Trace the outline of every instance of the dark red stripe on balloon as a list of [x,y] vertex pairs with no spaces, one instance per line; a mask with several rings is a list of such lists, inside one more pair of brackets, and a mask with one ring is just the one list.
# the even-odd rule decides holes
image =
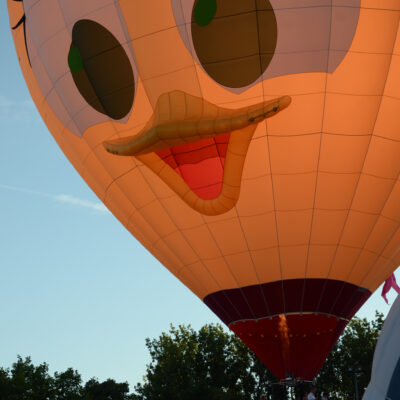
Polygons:
[[343,281],[322,279],[293,279],[220,291],[208,295],[204,300],[211,310],[235,332],[278,378],[282,379],[288,376],[310,380],[314,378],[345,327],[348,321],[368,298],[372,294],[368,290]]
[[[286,315],[285,320],[278,316],[258,320],[240,321],[230,325],[230,329],[248,346],[276,377],[282,379],[289,376],[311,381],[315,377],[346,325],[346,321],[322,314]],[[286,333],[282,329],[283,321],[287,329]]]
[[[227,325],[239,320],[258,319],[282,314],[307,312],[316,313],[323,313],[346,319],[350,319],[372,293],[368,290],[343,281],[322,279],[294,279],[249,286],[241,288],[225,290],[213,293],[205,297],[204,301]],[[223,314],[218,310],[223,309]]]

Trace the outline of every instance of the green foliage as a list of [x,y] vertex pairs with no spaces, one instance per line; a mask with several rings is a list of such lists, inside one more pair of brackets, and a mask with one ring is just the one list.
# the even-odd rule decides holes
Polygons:
[[0,400],[129,400],[133,398],[129,394],[129,387],[127,383],[118,383],[110,379],[101,383],[94,378],[88,381],[84,387],[82,387],[82,380],[80,375],[77,371],[70,368],[61,373],[56,372],[53,377],[49,375],[47,363],[43,363],[38,366],[34,366],[29,357],[23,359],[18,356],[17,362],[12,365],[11,369],[6,369],[0,368]]
[[[134,400],[165,400],[173,398],[177,400],[192,399],[212,399],[225,400],[258,399],[260,394],[266,392],[271,383],[276,382],[275,378],[245,345],[235,336],[225,332],[220,325],[206,325],[197,332],[190,327],[179,326],[178,328],[171,326],[170,331],[161,335],[158,339],[147,340],[146,344],[152,359],[143,382],[135,386]],[[358,370],[357,377],[360,399],[370,379],[374,349],[384,321],[383,315],[377,312],[374,320],[370,322],[365,319],[354,318],[349,324],[317,377],[316,384],[319,389],[330,393],[338,399],[354,399],[355,388],[354,383],[354,371]],[[277,386],[273,386],[273,399],[286,399],[286,394]]]
[[383,314],[376,312],[375,319],[370,322],[365,319],[353,318],[350,322],[333,350],[328,357],[323,367],[317,377],[317,386],[337,396],[338,398],[353,399],[355,394],[355,372],[357,375],[357,381],[359,389],[359,394],[361,398],[370,380],[373,357],[375,347],[384,321]]
[[138,384],[135,388],[137,394],[133,399],[152,400],[170,400],[199,399],[234,400],[255,399],[265,390],[268,384],[274,379],[272,374],[264,367],[237,337],[224,331],[220,325],[206,325],[197,332],[190,327],[180,326],[176,328],[171,326],[169,333],[164,333],[157,339],[147,340],[146,345],[150,353],[152,360],[147,369],[143,384]]
[[3,370],[4,374],[3,375],[4,380],[3,382],[6,387],[4,392],[2,391],[0,395],[0,400],[48,400],[52,399],[53,392],[52,381],[48,373],[48,365],[44,363],[35,367],[32,363],[29,357],[24,360],[20,357],[18,357],[17,361],[12,365],[11,370]]
[[54,385],[55,399],[60,400],[80,400],[82,397],[82,389],[81,385],[82,381],[80,374],[76,371],[70,368],[64,372],[60,373],[56,372],[54,376],[53,385]]
[[[272,399],[287,400],[287,393],[278,385],[270,385],[276,381],[274,377],[246,346],[234,335],[227,332],[219,325],[206,325],[197,332],[189,326],[170,327],[169,333],[162,333],[159,338],[145,341],[151,357],[143,382],[136,385],[134,394],[129,394],[129,387],[127,383],[118,383],[111,379],[101,382],[93,377],[83,386],[80,374],[71,368],[51,376],[46,362],[34,367],[29,357],[22,360],[20,356],[10,369],[0,368],[0,400],[188,400],[254,400],[272,388]],[[354,399],[354,371],[358,370],[357,379],[361,398],[370,378],[374,349],[383,324],[383,315],[377,312],[374,320],[370,322],[365,319],[354,318],[349,324],[315,380],[318,388],[331,394],[330,399]]]
[[127,400],[132,398],[129,395],[129,387],[128,383],[116,383],[113,379],[109,379],[101,383],[99,383],[97,379],[93,378],[87,382],[84,388],[84,392],[86,396],[84,400]]

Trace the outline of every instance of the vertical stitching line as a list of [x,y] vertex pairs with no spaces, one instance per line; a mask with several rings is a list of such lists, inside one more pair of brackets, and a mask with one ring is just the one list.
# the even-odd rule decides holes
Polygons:
[[[342,240],[343,234],[347,224],[350,213],[358,188],[359,183],[361,178],[367,157],[369,152],[372,139],[373,135],[376,125],[382,104],[382,100],[384,96],[384,92],[385,92],[390,71],[391,61],[388,67],[384,85],[383,86],[383,90],[380,96],[380,99],[375,119],[374,123],[371,129],[370,137],[367,150],[364,157],[363,164],[360,171],[359,177],[356,184],[350,206],[348,211],[346,217],[340,236],[328,274],[331,272],[341,240]],[[341,288],[335,301],[331,308],[331,311],[335,306],[338,299],[343,291],[344,287],[344,282]],[[393,41],[391,62],[393,59],[393,54],[396,43],[396,37],[394,37]]]
[[[304,280],[303,287],[300,310],[300,315],[303,310],[306,287],[307,279],[307,275],[309,264],[309,259],[311,240],[314,220],[316,199],[318,183],[320,163],[322,143],[323,134],[325,118],[325,112],[327,96],[327,89],[330,57],[331,53],[331,48],[333,15],[334,7],[333,0],[331,0],[330,11],[330,25],[329,30],[328,51],[326,64],[325,83],[322,115],[321,118],[321,128],[317,164],[317,169],[316,173],[313,203],[308,242],[306,257],[306,261],[304,275]],[[318,303],[317,310],[321,302],[325,290],[326,284],[325,280]]]

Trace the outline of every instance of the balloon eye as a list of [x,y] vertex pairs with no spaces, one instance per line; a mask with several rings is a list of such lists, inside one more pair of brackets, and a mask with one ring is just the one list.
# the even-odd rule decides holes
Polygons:
[[121,119],[127,115],[132,107],[135,89],[134,77],[131,64],[126,52],[111,32],[96,22],[89,20],[80,20],[74,26],[72,33],[72,42],[68,56],[68,63],[75,85],[88,104],[98,111],[114,119]]
[[214,18],[217,10],[217,0],[199,0],[195,5],[193,13],[195,22],[200,26],[205,26],[209,24]]
[[193,43],[199,60],[205,70],[214,80],[222,85],[232,88],[238,88],[246,86],[257,80],[264,72],[270,63],[275,51],[277,40],[277,24],[275,14],[269,0],[244,0],[240,1],[224,0],[196,0],[193,7],[191,28]]

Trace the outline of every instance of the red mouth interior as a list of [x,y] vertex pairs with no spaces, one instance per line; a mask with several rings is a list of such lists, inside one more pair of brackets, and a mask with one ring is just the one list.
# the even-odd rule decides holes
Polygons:
[[230,136],[230,132],[211,138],[204,139],[194,142],[172,147],[167,149],[156,152],[156,154],[182,177],[197,196],[203,199],[212,199],[217,197],[221,192],[223,180],[223,175],[226,152]]

